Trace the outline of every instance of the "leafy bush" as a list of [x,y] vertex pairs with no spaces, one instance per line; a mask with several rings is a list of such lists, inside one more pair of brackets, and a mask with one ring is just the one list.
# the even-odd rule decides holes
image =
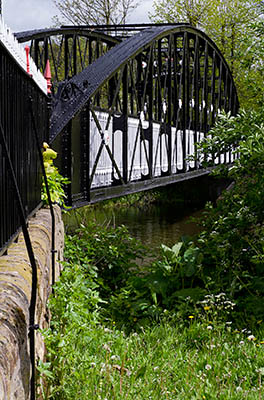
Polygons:
[[173,311],[179,309],[182,303],[186,301],[186,298],[190,297],[194,300],[198,300],[205,292],[202,287],[199,287],[199,270],[202,257],[199,250],[192,241],[186,239],[185,241],[175,244],[172,248],[162,245],[160,259],[151,263],[143,271],[138,268],[131,273],[125,286],[111,295],[107,309],[110,314],[111,318],[115,320],[120,328],[125,329],[133,329],[148,325],[154,321],[159,321],[168,310]]
[[[222,153],[229,150],[237,153],[239,157],[231,168],[223,165],[213,173],[216,175],[223,172],[235,182],[232,190],[225,192],[215,208],[208,204],[203,223],[204,231],[198,236],[198,246],[203,255],[203,261],[202,272],[205,285],[208,289],[215,292],[224,291],[232,298],[236,299],[240,314],[247,319],[258,320],[264,318],[264,305],[262,301],[264,290],[263,274],[264,270],[263,236],[264,230],[263,222],[264,210],[264,113],[248,112],[243,111],[236,117],[232,117],[228,114],[221,114],[215,127],[211,132],[211,137],[198,146],[198,151],[202,154],[213,154],[218,156]],[[208,165],[208,160],[202,163]]]
[[136,259],[140,259],[147,254],[147,249],[139,242],[128,234],[127,229],[123,226],[115,228],[104,225],[97,225],[93,222],[89,222],[87,226],[82,225],[73,235],[67,235],[66,240],[65,259],[71,264],[78,263],[90,274],[90,264],[97,272],[97,279],[100,287],[101,295],[105,297],[110,295],[114,291],[124,285],[130,274],[133,270],[137,268]]

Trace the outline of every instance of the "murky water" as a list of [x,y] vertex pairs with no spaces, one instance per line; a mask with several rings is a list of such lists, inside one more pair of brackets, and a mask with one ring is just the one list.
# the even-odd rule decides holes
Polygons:
[[[125,225],[132,236],[140,240],[145,244],[154,248],[158,248],[162,243],[171,246],[177,242],[183,236],[190,236],[199,232],[199,228],[198,224],[192,221],[192,217],[197,217],[201,215],[201,211],[181,206],[160,206],[150,205],[152,206],[142,209],[135,207],[113,209],[113,210],[98,208],[90,209],[86,206],[85,215],[85,219],[89,220],[94,220],[100,223],[108,223],[114,226]],[[77,219],[79,211],[75,211],[76,215],[72,214],[71,218],[66,218],[65,223],[72,229],[76,228],[79,223]]]

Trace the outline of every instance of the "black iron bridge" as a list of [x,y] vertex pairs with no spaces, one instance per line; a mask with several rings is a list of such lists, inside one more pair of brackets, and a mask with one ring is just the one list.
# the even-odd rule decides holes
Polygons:
[[[51,65],[53,88],[50,115],[50,143],[60,154],[59,161],[61,173],[72,181],[68,188],[68,203],[74,207],[104,199],[157,187],[207,174],[197,161],[189,161],[188,156],[195,154],[195,144],[204,138],[214,123],[220,109],[236,114],[239,105],[236,90],[230,69],[216,45],[202,32],[186,24],[171,25],[142,25],[79,27],[70,27],[24,32],[16,35],[20,42],[31,41],[31,55],[43,73],[49,59]],[[232,157],[229,153],[214,158],[214,164],[233,162]]]

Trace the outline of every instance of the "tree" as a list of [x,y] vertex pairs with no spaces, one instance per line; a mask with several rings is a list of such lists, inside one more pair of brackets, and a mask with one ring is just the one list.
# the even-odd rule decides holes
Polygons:
[[165,22],[171,23],[180,22],[188,23],[193,26],[197,27],[205,24],[207,19],[208,14],[212,15],[213,13],[214,0],[160,0],[154,0],[153,6],[154,12],[153,14],[150,14],[150,19],[154,22],[160,23]]
[[[69,22],[75,25],[100,24],[110,25],[111,24],[122,24],[126,23],[126,20],[131,11],[136,8],[138,4],[133,0],[53,0],[61,15],[65,22]],[[58,16],[55,20],[59,21]]]
[[149,17],[155,22],[186,22],[205,31],[212,40],[217,44],[230,66],[239,92],[241,104],[246,107],[249,98],[251,89],[246,82],[249,68],[252,77],[252,65],[256,64],[252,59],[252,51],[248,50],[255,45],[256,37],[256,33],[255,24],[262,19],[259,18],[263,12],[263,5],[261,0],[158,0],[154,0],[154,12]]

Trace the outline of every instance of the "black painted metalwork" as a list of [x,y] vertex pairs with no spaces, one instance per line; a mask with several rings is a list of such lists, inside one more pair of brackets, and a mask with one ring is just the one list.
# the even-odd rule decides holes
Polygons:
[[46,190],[47,196],[51,217],[51,224],[52,222],[51,231],[51,249],[52,281],[51,280],[52,286],[52,292],[53,290],[53,286],[55,283],[55,255],[57,251],[55,248],[55,217],[52,200],[51,199],[47,176],[45,168],[44,163],[42,152],[42,147],[39,139],[37,127],[36,120],[33,109],[33,100],[30,96],[29,101],[29,109],[34,135],[36,143],[36,147],[39,158],[44,182]]
[[[8,246],[17,234],[22,229],[30,263],[32,268],[32,278],[31,297],[29,307],[29,345],[31,366],[30,389],[30,400],[36,400],[35,379],[35,330],[39,328],[35,321],[35,314],[37,291],[37,267],[27,225],[27,220],[41,205],[40,193],[41,187],[40,161],[43,155],[37,155],[34,131],[41,142],[47,140],[48,126],[47,97],[38,87],[28,74],[24,72],[0,43],[0,75],[1,79],[0,96],[1,100],[0,105],[0,255],[7,250]],[[30,97],[32,99],[30,107],[32,114],[36,115],[38,131],[37,133],[36,122],[30,124],[29,103],[25,100]]]
[[[25,73],[0,43],[0,76],[1,80],[0,91],[0,112],[6,140],[22,200],[26,218],[33,214],[41,204],[40,196],[41,188],[41,182],[40,161],[36,149],[34,134],[29,113],[29,105],[26,100],[31,96],[33,100],[33,107],[36,118],[39,138],[41,142],[48,141],[48,127],[47,96],[39,89],[30,76]],[[14,199],[10,194],[11,189],[11,185],[7,170],[7,162],[4,156],[2,148],[0,144],[0,254],[3,254],[12,240],[17,235],[20,230],[21,225],[16,203]]]
[[[67,187],[68,203],[72,206],[82,203],[91,202],[98,198],[99,186],[107,186],[107,196],[117,192],[117,186],[121,192],[126,192],[125,185],[142,190],[160,185],[160,178],[170,177],[169,182],[179,180],[185,173],[204,174],[196,160],[192,163],[187,161],[188,156],[195,152],[194,144],[203,138],[214,124],[218,110],[223,109],[234,114],[238,111],[238,99],[230,70],[218,48],[204,33],[186,24],[143,24],[120,26],[67,26],[56,29],[50,29],[25,32],[16,35],[20,42],[31,40],[31,53],[39,67],[44,71],[47,59],[51,61],[54,87],[53,92],[53,108],[50,124],[50,138],[61,154],[60,160],[61,172],[72,181],[71,186]],[[94,184],[99,175],[110,174],[103,171],[102,160],[106,156],[111,165],[111,179],[102,179],[101,184]],[[231,161],[230,154],[219,157],[210,156],[215,163]],[[136,163],[140,163],[140,176],[135,175]],[[135,134],[132,140],[131,125],[137,124]]]
[[[72,187],[68,189],[69,205],[74,205],[94,201],[99,198],[100,189],[94,185],[95,177],[101,167],[101,159],[106,156],[111,162],[111,183],[102,182],[101,186],[108,186],[102,193],[117,193],[117,185],[122,193],[128,191],[122,186],[127,185],[142,190],[160,185],[159,178],[170,176],[169,182],[178,180],[180,175],[193,171],[203,175],[197,162],[189,163],[186,158],[194,152],[193,145],[207,135],[220,109],[236,114],[239,105],[236,90],[230,70],[218,48],[203,32],[185,24],[151,26],[143,31],[139,26],[139,32],[111,48],[107,53],[96,59],[78,74],[62,84],[54,98],[54,107],[51,117],[50,130],[51,140],[55,140],[57,147],[63,146],[62,172],[73,181]],[[144,170],[137,179],[133,175],[139,151],[141,166],[145,162]],[[116,152],[117,132],[121,132],[121,145],[122,159]],[[136,134],[132,144],[129,124],[137,121]],[[97,140],[95,136],[91,137],[91,129],[97,129],[99,141],[94,149],[92,142]],[[215,162],[229,162],[230,157],[224,154],[224,159],[215,158]],[[73,148],[78,136],[78,144],[85,143],[84,148]],[[106,120],[103,124],[98,115],[107,112]],[[159,129],[158,139],[154,137],[158,125]],[[76,161],[78,157],[77,152],[81,153],[81,160]],[[60,133],[63,139],[55,137]],[[135,185],[135,180],[142,182]],[[107,194],[101,194],[103,199]]]
[[96,30],[96,27],[80,27],[73,26],[54,29],[41,29],[15,33],[17,39],[20,43],[31,42],[30,49],[30,53],[39,69],[44,73],[48,58],[49,59],[53,76],[52,82],[53,84],[53,91],[57,92],[62,81],[67,81],[73,76],[79,73],[96,59],[107,52],[110,48],[120,42],[120,39],[106,35],[103,31]]
[[3,156],[6,162],[6,171],[10,178],[10,184],[12,191],[14,197],[17,204],[17,208],[27,250],[29,259],[32,269],[32,274],[31,297],[29,309],[29,330],[30,352],[31,368],[30,389],[30,396],[31,400],[35,400],[36,396],[35,395],[35,330],[39,328],[35,323],[36,295],[37,297],[37,267],[34,255],[33,249],[28,230],[26,216],[17,180],[10,155],[0,116],[0,143],[2,148]]

